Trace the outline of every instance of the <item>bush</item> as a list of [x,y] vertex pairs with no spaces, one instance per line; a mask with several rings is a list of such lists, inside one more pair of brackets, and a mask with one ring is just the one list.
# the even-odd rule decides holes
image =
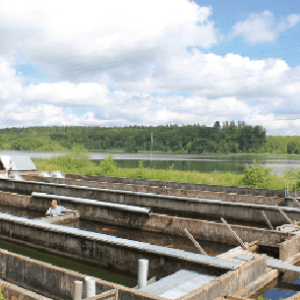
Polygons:
[[254,166],[251,167],[247,164],[240,182],[240,185],[251,188],[268,188],[270,185],[272,179],[271,174],[271,169],[269,168],[263,167],[259,165],[259,162],[253,161],[254,165]]
[[110,154],[102,160],[100,164],[101,171],[101,175],[106,175],[104,176],[111,175],[109,176],[115,175],[117,167],[117,165],[113,158],[114,157]]

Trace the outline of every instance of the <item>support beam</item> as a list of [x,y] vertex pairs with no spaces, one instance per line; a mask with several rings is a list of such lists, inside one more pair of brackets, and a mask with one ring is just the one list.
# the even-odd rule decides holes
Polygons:
[[231,228],[229,224],[222,218],[221,219],[222,223],[225,224],[229,231],[232,233],[236,240],[237,240],[244,250],[248,250],[248,249],[241,239],[238,236]]
[[186,228],[184,230],[189,239],[190,239],[200,252],[201,254],[206,255],[207,255],[207,254],[200,245],[188,231]]
[[266,222],[271,229],[272,230],[274,230],[274,228],[271,223],[269,219],[267,217],[265,212],[263,210],[262,212],[263,216]]
[[290,224],[293,224],[293,222],[283,211],[279,206],[277,206],[279,211]]
[[295,198],[293,198],[293,201],[296,206],[300,207],[300,205],[299,201]]

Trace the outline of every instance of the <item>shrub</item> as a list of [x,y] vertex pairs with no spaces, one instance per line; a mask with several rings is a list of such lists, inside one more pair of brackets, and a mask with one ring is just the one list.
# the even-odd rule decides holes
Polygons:
[[246,163],[246,168],[244,169],[244,173],[241,179],[240,184],[243,186],[253,188],[267,188],[270,184],[272,179],[271,174],[271,169],[269,168],[263,167],[259,165],[259,162],[253,161],[254,165],[255,166],[249,167],[248,163],[247,165]]
[[117,169],[117,165],[113,158],[114,157],[110,154],[102,160],[100,164],[101,172],[102,175],[115,175],[116,169]]

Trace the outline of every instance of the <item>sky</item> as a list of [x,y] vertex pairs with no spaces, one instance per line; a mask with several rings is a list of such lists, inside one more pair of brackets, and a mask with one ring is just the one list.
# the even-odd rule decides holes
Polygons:
[[145,126],[197,124],[211,126],[216,122],[244,120],[246,124],[263,126],[269,135],[300,135],[300,0],[214,0],[210,1],[166,0],[112,0],[108,1],[90,0],[54,0],[50,1],[30,0],[0,0],[0,128],[39,126]]

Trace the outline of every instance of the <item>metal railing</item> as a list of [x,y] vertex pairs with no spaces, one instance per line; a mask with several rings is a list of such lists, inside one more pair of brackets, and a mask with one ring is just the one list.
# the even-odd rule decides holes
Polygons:
[[299,198],[300,196],[300,190],[299,192],[300,184],[300,178],[287,178],[286,180],[285,193],[285,197],[288,198]]

